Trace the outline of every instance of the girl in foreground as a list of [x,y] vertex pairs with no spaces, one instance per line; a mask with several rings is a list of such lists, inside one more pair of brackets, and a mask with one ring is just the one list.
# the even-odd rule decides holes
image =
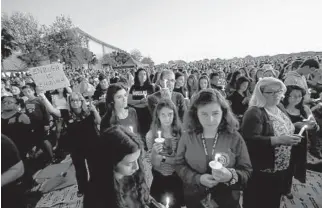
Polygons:
[[[95,166],[94,172],[98,173],[94,175],[98,177],[91,177],[88,190],[84,196],[84,208],[102,208],[106,207],[121,208],[127,207],[134,208],[144,208],[151,207],[151,198],[149,194],[149,190],[145,179],[142,162],[142,157],[143,145],[139,138],[127,128],[122,126],[117,125],[107,129],[102,133],[100,138],[97,143],[97,159],[104,158],[99,166]],[[157,206],[162,208],[165,207],[157,203]]]

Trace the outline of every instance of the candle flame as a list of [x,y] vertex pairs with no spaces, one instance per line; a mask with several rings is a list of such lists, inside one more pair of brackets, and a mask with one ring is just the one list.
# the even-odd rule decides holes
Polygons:
[[218,152],[215,156],[215,161],[219,162],[219,159],[221,156],[220,152],[219,154]]
[[167,79],[164,79],[164,88],[167,88]]
[[166,197],[166,208],[169,208],[170,198],[168,197]]

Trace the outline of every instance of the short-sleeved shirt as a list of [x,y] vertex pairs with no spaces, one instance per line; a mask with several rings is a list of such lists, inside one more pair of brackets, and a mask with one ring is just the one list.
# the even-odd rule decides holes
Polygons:
[[133,85],[130,89],[129,94],[130,94],[132,95],[132,99],[135,100],[140,100],[144,98],[146,96],[154,93],[155,90],[154,89],[153,85],[145,85],[141,86]]

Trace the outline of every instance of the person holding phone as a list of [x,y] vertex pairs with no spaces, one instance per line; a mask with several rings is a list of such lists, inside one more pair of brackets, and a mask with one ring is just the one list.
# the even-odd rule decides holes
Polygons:
[[298,145],[301,141],[301,136],[294,135],[295,127],[280,102],[286,91],[284,83],[278,79],[271,77],[266,77],[259,80],[256,85],[249,104],[249,108],[246,112],[243,118],[241,128],[241,132],[246,142],[254,171],[244,192],[243,208],[279,208],[284,186],[284,182],[290,163],[291,151],[292,145]]

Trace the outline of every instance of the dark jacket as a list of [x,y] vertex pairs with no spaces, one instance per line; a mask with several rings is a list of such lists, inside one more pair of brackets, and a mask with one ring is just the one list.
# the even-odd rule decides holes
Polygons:
[[[274,131],[272,122],[270,120],[269,116],[263,107],[261,108],[253,106],[246,111],[242,121],[241,132],[246,143],[248,148],[248,150],[254,171],[257,170],[271,169],[274,168],[275,156],[275,147],[271,145],[271,139],[274,135]],[[283,106],[279,105],[278,107],[287,115],[287,114]]]

